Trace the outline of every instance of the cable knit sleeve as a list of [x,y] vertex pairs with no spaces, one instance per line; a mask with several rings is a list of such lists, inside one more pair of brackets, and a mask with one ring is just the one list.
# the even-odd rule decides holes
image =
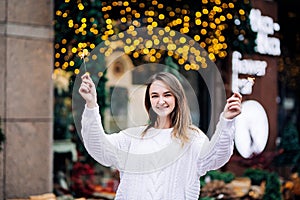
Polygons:
[[107,135],[104,130],[102,124],[98,106],[94,108],[88,108],[86,105],[82,115],[81,123],[82,125],[81,133],[83,140],[84,145],[87,151],[96,161],[105,166],[113,166],[118,168],[118,155],[119,151],[126,149],[128,142],[128,138],[122,132],[113,134]]
[[215,170],[221,167],[226,164],[229,160],[233,152],[234,144],[234,131],[235,133],[234,119],[230,120],[224,118],[221,113],[219,121],[216,127],[216,130],[210,141],[207,137],[206,137],[201,150],[198,155],[197,166],[199,175],[201,176],[205,175],[207,171]]

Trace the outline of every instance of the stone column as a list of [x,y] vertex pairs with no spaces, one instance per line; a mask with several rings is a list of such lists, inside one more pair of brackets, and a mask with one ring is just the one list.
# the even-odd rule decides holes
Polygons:
[[0,199],[19,198],[25,198],[31,195],[36,195],[52,191],[52,117],[53,107],[52,81],[51,77],[53,66],[53,38],[54,36],[52,27],[53,9],[53,1],[49,0],[0,0],[0,111],[0,115],[2,119],[2,127],[3,131],[6,135],[6,142],[3,151],[0,152]]

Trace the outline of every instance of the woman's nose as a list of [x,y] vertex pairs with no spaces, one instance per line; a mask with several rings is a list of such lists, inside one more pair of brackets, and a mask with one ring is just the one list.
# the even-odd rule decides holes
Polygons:
[[165,101],[163,97],[160,97],[159,100],[159,104],[162,105],[166,102]]

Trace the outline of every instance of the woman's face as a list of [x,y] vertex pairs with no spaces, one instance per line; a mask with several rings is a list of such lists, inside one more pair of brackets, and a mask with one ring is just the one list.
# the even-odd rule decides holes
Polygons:
[[175,97],[168,86],[163,82],[158,80],[155,80],[151,85],[149,89],[149,94],[150,98],[151,106],[154,112],[160,117],[167,117],[171,114],[175,107]]

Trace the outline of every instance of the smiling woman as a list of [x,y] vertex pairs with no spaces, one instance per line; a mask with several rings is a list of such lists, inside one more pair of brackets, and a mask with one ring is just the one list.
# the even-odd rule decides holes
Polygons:
[[149,90],[151,104],[154,112],[157,113],[158,118],[156,122],[156,126],[160,125],[160,128],[168,128],[172,125],[168,117],[173,111],[175,106],[175,98],[171,92],[170,91],[168,86],[162,82],[160,81],[154,81]]
[[234,118],[241,113],[241,95],[237,93],[233,94],[228,100],[222,113],[214,135],[210,141],[208,138],[199,128],[192,124],[190,112],[184,90],[179,80],[173,74],[166,72],[160,72],[150,77],[148,81],[145,96],[145,106],[149,116],[149,124],[142,126],[133,127],[123,130],[118,133],[106,135],[102,125],[97,102],[95,85],[88,74],[82,75],[82,81],[79,92],[86,102],[86,106],[82,115],[82,128],[81,132],[85,147],[90,155],[101,164],[107,166],[115,166],[120,172],[120,182],[115,199],[129,200],[146,199],[182,199],[191,200],[198,199],[200,192],[200,177],[204,175],[207,171],[220,168],[227,162],[232,154],[233,149],[234,129]]
[[[183,88],[181,84],[177,78],[173,75],[169,73],[165,73],[161,72],[154,75],[148,80],[147,87],[145,94],[145,106],[149,116],[151,122],[148,128],[152,126],[156,128],[167,128],[174,127],[173,135],[178,138],[183,142],[186,142],[188,139],[187,132],[187,128],[192,125],[192,122],[190,112],[188,105],[186,96]],[[143,132],[146,133],[147,129]]]

